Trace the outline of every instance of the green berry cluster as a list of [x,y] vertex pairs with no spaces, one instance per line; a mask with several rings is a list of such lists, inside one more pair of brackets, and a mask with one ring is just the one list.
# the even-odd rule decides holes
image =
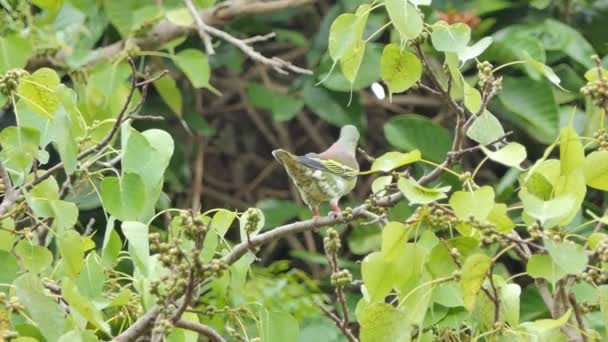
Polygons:
[[250,234],[256,231],[260,222],[262,213],[260,209],[254,208],[249,208],[243,213],[242,218],[245,218],[244,230],[249,234]]
[[11,313],[17,313],[24,310],[25,309],[23,305],[19,300],[18,297],[13,296],[13,297],[8,298],[5,293],[1,292],[0,293],[0,305],[1,305],[5,306],[7,310]]
[[608,263],[608,238],[604,238],[604,239],[600,241],[597,245],[595,249],[595,253],[597,256],[599,261],[603,262],[604,263]]
[[344,269],[345,270],[339,270],[331,275],[331,282],[332,286],[337,287],[345,287],[351,284],[353,279],[351,274],[348,270]]
[[335,254],[339,251],[341,247],[341,243],[340,238],[338,233],[335,229],[331,228],[330,227],[327,231],[327,235],[324,239],[324,247],[326,254],[330,255]]
[[579,305],[582,313],[585,314],[587,313],[600,311],[600,307],[599,303],[594,303],[584,302],[580,302]]
[[496,92],[500,90],[502,86],[502,77],[495,77],[493,73],[493,65],[485,60],[484,62],[478,63],[477,65],[479,80],[479,85],[482,90],[490,89]]
[[[447,209],[443,208],[437,206],[429,213],[424,216],[425,220],[428,224],[441,230],[448,229],[454,226],[459,222],[452,212]],[[422,215],[423,208],[417,213]]]
[[606,283],[608,279],[608,269],[589,268],[585,271],[575,277],[577,281],[584,281],[589,283],[600,284]]
[[429,37],[429,32],[425,31],[423,31],[422,33],[415,38],[411,40],[408,41],[408,45],[414,47],[412,46],[422,45]]
[[580,90],[583,95],[590,97],[596,106],[603,108],[608,105],[608,83],[602,79],[597,79],[599,80],[589,82],[584,86]]
[[20,69],[10,69],[5,74],[0,77],[0,93],[8,97],[17,90],[20,78],[30,74],[26,70]]
[[469,219],[469,224],[475,228],[478,229],[481,235],[481,240],[480,238],[481,243],[485,245],[489,245],[493,243],[502,243],[507,242],[502,234],[496,231],[496,225],[489,223],[482,223],[476,220],[472,216]]
[[375,195],[371,195],[368,199],[365,200],[365,204],[370,212],[374,213],[378,215],[383,215],[387,213],[387,208],[384,207],[378,204],[378,199]]
[[[4,2],[0,1],[0,25],[0,36],[4,36],[9,32],[16,32],[24,30],[28,26],[31,19],[30,6],[27,1],[17,0],[7,0]],[[8,5],[8,8],[5,6]]]
[[597,140],[599,144],[598,150],[603,151],[608,151],[608,133],[605,128],[600,128],[593,134],[593,138],[597,139]]

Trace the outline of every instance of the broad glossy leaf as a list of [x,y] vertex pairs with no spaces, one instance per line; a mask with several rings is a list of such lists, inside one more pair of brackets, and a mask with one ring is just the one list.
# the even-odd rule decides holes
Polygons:
[[484,146],[482,144],[481,148],[486,155],[492,160],[507,166],[512,167],[521,168],[520,164],[526,159],[527,155],[525,147],[519,143],[511,142],[496,151],[492,151]]
[[9,217],[0,221],[0,250],[10,252],[16,239],[16,234],[14,233],[15,227],[15,223],[13,218]]
[[131,31],[132,27],[134,13],[143,3],[128,1],[122,1],[104,0],[103,3],[106,14],[111,23],[118,31],[122,37],[128,36]]
[[[561,81],[559,77],[555,73],[552,68],[539,61],[538,61],[531,57],[528,53],[524,51],[524,55],[526,58],[526,62],[537,72],[541,75],[545,77],[552,83],[561,89],[564,90],[560,85]],[[534,77],[533,73],[532,77],[538,80],[540,77]]]
[[477,296],[481,288],[483,281],[487,274],[487,272],[491,266],[492,262],[491,258],[482,254],[476,254],[468,257],[462,267],[462,273],[460,282],[463,294],[463,300],[465,308],[470,312],[473,310]]
[[[17,277],[19,270],[19,268],[16,256],[8,252],[9,251],[0,250],[0,269],[2,269],[2,272],[0,272],[0,283],[5,284],[11,284]],[[6,288],[0,288],[0,293],[5,293],[10,289]]]
[[382,80],[387,84],[389,92],[389,100],[391,97],[392,93],[398,93],[406,91],[420,80],[422,73],[422,65],[419,59],[413,54],[407,51],[402,51],[400,47],[395,44],[389,44],[385,46],[382,54],[380,66]]
[[459,283],[452,281],[448,282],[439,284],[433,289],[433,298],[434,302],[446,307],[450,308],[455,307],[462,307],[464,306],[462,289]]
[[587,155],[582,166],[587,186],[604,191],[608,191],[608,151],[595,151]]
[[431,34],[431,41],[436,50],[443,52],[453,52],[457,53],[465,50],[469,41],[470,41],[471,29],[465,23],[457,23],[450,25],[442,20],[433,25],[433,30]]
[[388,172],[408,164],[415,163],[421,159],[421,154],[419,150],[414,150],[408,153],[403,153],[394,151],[388,152],[377,158],[373,162],[371,167],[371,171],[377,171]]
[[412,4],[406,0],[384,0],[385,7],[393,25],[399,33],[402,41],[406,41],[414,39],[422,33],[424,23],[420,11]]
[[145,275],[148,275],[149,269],[148,264],[149,266],[150,255],[148,235],[148,226],[140,222],[132,221],[126,221],[121,224],[122,231],[129,243],[129,253],[137,269]]
[[576,275],[584,271],[588,262],[588,258],[584,249],[582,246],[575,243],[563,242],[557,243],[545,238],[544,244],[550,256],[555,264],[559,266],[562,270],[568,274]]
[[[464,98],[464,104],[466,108],[473,113],[477,113],[481,108],[482,100],[481,95],[477,89],[471,86],[467,83],[469,82],[461,81],[463,87],[462,91]],[[489,111],[485,110],[482,115]],[[452,67],[449,68],[452,69]],[[467,133],[468,135],[468,130]]]
[[392,175],[388,175],[386,176],[382,176],[377,178],[373,181],[371,186],[373,194],[377,194],[382,195],[386,190],[386,186],[390,185],[392,183],[393,179]]
[[8,167],[12,166],[19,169],[20,172],[25,170],[37,156],[40,137],[38,130],[31,128],[10,126],[3,129],[0,133],[0,145],[2,146],[2,150],[1,154]]
[[369,5],[360,5],[355,14],[349,13],[342,14],[335,19],[330,28],[328,44],[328,51],[334,62],[337,62],[344,57],[346,53],[354,47],[361,38],[366,25],[369,12]]
[[359,39],[349,48],[339,61],[343,75],[351,84],[354,84],[358,74],[366,48],[366,42],[360,39]]
[[495,196],[493,188],[489,186],[484,186],[472,191],[458,191],[452,194],[449,201],[450,206],[453,208],[455,216],[462,220],[468,220],[471,216],[480,221],[485,221],[494,206],[494,198]]
[[20,301],[25,307],[29,313],[29,317],[35,322],[43,336],[49,341],[56,341],[64,332],[66,325],[65,316],[65,312],[55,298],[46,295],[44,286],[40,278],[32,273],[26,273],[15,280],[16,293]]
[[519,324],[520,310],[520,299],[521,289],[518,284],[511,283],[503,286],[500,290],[501,300],[501,304],[500,308],[507,322],[512,326],[516,326]]
[[317,81],[323,81],[322,86],[333,91],[346,92],[360,90],[368,87],[381,79],[380,70],[378,66],[380,63],[383,45],[378,43],[367,42],[360,68],[356,79],[352,84],[346,79],[342,73],[337,72],[333,72],[334,61],[328,55],[324,58],[318,68],[318,72]]
[[453,271],[457,270],[457,266],[452,258],[448,249],[445,244],[441,243],[433,248],[429,256],[428,269],[431,273],[435,279],[450,276]]
[[449,186],[434,188],[429,188],[419,185],[414,179],[410,178],[400,177],[398,181],[398,188],[404,195],[410,204],[410,205],[421,204],[428,204],[448,197],[446,193],[450,191],[451,187]]
[[53,69],[47,68],[41,68],[32,74],[27,76],[22,77],[19,81],[19,85],[17,91],[20,99],[25,102],[32,111],[47,118],[53,119],[59,104],[59,99],[55,91],[60,82],[59,76]]
[[505,77],[503,80],[503,88],[498,97],[507,110],[514,114],[506,117],[506,118],[525,130],[534,138],[545,143],[550,143],[554,140],[558,133],[559,115],[558,107],[556,102],[550,85],[544,81],[537,81],[527,78],[521,78]]
[[123,179],[127,173],[138,174],[141,178],[146,187],[147,192],[150,197],[153,192],[162,182],[164,173],[168,165],[174,150],[174,143],[172,137],[165,131],[158,129],[153,129],[147,130],[141,133],[130,127],[123,126],[122,131],[122,142],[123,146],[122,155],[122,165]]
[[407,313],[396,308],[388,304],[382,303],[376,303],[368,306],[364,309],[359,320],[361,327],[360,336],[361,342],[402,342],[409,341],[411,332],[408,322],[408,317]]
[[78,279],[75,281],[80,293],[84,296],[90,299],[95,299],[101,296],[106,279],[101,259],[96,252],[92,252],[87,255],[82,271]]
[[506,134],[500,122],[496,117],[486,110],[480,116],[476,118],[466,132],[467,136],[480,144],[486,145],[494,142]]
[[382,244],[381,251],[383,256],[383,260],[389,262],[393,260],[401,254],[405,248],[406,244],[408,240],[410,230],[408,228],[405,224],[398,222],[390,222],[385,225],[382,231]]
[[176,54],[173,58],[174,61],[187,77],[195,88],[206,88],[215,89],[209,84],[210,74],[210,66],[206,55],[202,51],[195,49],[185,49]]
[[102,247],[102,257],[103,263],[105,267],[112,267],[117,259],[120,252],[122,248],[122,242],[120,236],[116,231],[114,227],[116,219],[112,216],[109,217],[105,230],[103,242]]
[[384,124],[384,134],[389,143],[394,147],[408,151],[417,149],[421,151],[423,158],[438,162],[444,160],[451,146],[451,135],[449,131],[426,117],[415,114],[406,114],[393,117]]
[[141,177],[137,174],[133,173],[127,173],[121,177],[105,177],[101,184],[101,195],[104,208],[113,216],[121,220],[134,220],[139,218],[144,208],[146,197],[146,189]]
[[179,26],[189,27],[194,24],[194,20],[188,9],[184,7],[180,8],[177,8],[166,12],[166,18],[172,23]]
[[82,236],[74,230],[65,230],[57,236],[57,240],[56,240],[59,251],[62,257],[64,267],[69,276],[73,278],[78,277],[82,269],[84,258],[85,248]]

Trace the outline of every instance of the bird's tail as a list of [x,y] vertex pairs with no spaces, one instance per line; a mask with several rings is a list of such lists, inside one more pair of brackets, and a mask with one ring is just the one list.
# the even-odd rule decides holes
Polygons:
[[277,149],[272,151],[272,154],[276,160],[280,163],[284,165],[290,164],[294,159],[292,154],[282,149]]

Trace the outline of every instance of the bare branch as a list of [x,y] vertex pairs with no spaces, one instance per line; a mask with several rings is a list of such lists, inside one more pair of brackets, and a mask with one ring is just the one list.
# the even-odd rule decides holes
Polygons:
[[16,203],[19,197],[20,192],[14,190],[10,176],[7,170],[0,159],[0,176],[2,180],[4,187],[4,198],[0,206],[0,216],[2,216],[8,212]]
[[181,328],[191,330],[197,332],[201,335],[206,336],[210,341],[215,342],[226,342],[226,340],[216,331],[212,328],[208,326],[203,324],[185,320],[178,320],[175,324],[175,326]]

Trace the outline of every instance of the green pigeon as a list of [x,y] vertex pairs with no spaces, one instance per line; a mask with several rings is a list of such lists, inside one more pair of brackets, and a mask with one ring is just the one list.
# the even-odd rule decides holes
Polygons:
[[281,149],[274,150],[272,153],[276,160],[283,165],[292,180],[298,189],[303,200],[311,210],[314,218],[320,217],[318,209],[319,205],[326,202],[330,203],[332,209],[336,214],[341,212],[338,203],[340,198],[352,191],[356,184],[359,167],[356,157],[356,150],[359,137],[359,133],[356,127],[351,125],[345,125],[341,130],[339,139],[325,151],[321,153],[309,153],[300,157]]

